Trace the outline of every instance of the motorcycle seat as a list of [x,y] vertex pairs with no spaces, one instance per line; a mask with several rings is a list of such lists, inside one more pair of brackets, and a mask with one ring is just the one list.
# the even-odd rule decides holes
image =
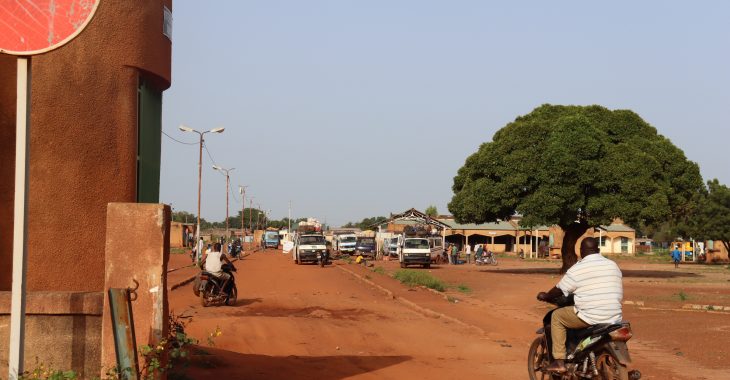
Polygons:
[[600,324],[592,325],[588,327],[583,329],[575,330],[575,334],[577,339],[582,339],[589,336],[601,335],[614,330],[621,328],[623,324],[620,323],[616,324]]

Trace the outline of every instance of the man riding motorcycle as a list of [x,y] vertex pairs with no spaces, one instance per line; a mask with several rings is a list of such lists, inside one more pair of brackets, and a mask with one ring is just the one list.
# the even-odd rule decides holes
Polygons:
[[575,306],[570,306],[559,308],[552,313],[550,328],[550,334],[552,342],[552,352],[554,360],[546,369],[551,372],[562,373],[566,371],[564,360],[566,356],[566,339],[567,329],[581,329],[592,325],[606,323],[611,324],[621,322],[622,318],[621,300],[623,295],[622,282],[622,274],[616,263],[602,256],[599,252],[597,240],[589,237],[582,241],[580,247],[581,259],[567,271],[558,284],[547,292],[541,292],[536,296],[539,301],[551,302],[559,297],[573,294]]
[[202,260],[204,270],[222,281],[221,289],[227,289],[226,287],[231,277],[230,275],[222,270],[222,261],[223,261],[232,266],[231,262],[224,253],[221,252],[221,243],[215,243],[213,247],[212,251],[204,253]]

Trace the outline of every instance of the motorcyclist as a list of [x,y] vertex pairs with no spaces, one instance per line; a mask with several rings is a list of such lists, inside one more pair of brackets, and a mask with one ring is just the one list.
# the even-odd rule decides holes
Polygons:
[[567,271],[558,284],[547,292],[540,292],[537,296],[538,301],[553,302],[559,297],[573,294],[575,306],[566,306],[553,311],[549,328],[552,342],[553,361],[545,370],[560,373],[567,371],[563,361],[566,357],[566,339],[567,329],[582,329],[591,325],[607,323],[619,323],[622,319],[622,313],[621,302],[623,294],[622,285],[622,274],[616,263],[604,257],[599,253],[598,244],[595,238],[589,237],[582,240],[580,247],[581,259]]
[[202,259],[202,263],[204,270],[222,281],[221,289],[226,289],[231,276],[222,270],[222,263],[223,261],[232,266],[231,261],[227,258],[226,254],[221,252],[221,243],[215,243],[212,250],[205,253]]

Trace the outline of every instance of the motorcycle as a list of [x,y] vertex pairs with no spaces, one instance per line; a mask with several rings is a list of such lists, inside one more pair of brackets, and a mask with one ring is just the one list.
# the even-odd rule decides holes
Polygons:
[[547,313],[543,319],[543,327],[537,330],[538,337],[534,340],[529,350],[528,359],[528,369],[530,380],[544,379],[561,380],[595,379],[608,380],[637,380],[641,378],[641,373],[637,370],[628,371],[627,367],[631,360],[626,342],[632,337],[630,322],[623,322],[615,324],[599,324],[590,326],[584,329],[574,330],[568,330],[566,342],[567,356],[565,360],[567,371],[561,374],[549,372],[544,369],[552,362],[552,344],[550,334],[550,324],[552,312],[560,307],[573,305],[573,295],[566,297],[560,297],[553,303],[558,307]]
[[329,251],[325,251],[321,253],[317,253],[317,257],[318,263],[320,266],[320,267],[324,267],[327,263],[329,259]]
[[497,265],[497,261],[496,256],[492,253],[491,252],[478,257],[475,261],[476,265]]
[[213,304],[224,304],[230,306],[235,305],[237,298],[237,290],[233,273],[237,269],[231,264],[222,264],[222,270],[226,273],[228,273],[231,277],[223,290],[223,280],[206,271],[201,271],[197,277],[193,285],[193,290],[195,295],[200,298],[202,307],[207,307]]

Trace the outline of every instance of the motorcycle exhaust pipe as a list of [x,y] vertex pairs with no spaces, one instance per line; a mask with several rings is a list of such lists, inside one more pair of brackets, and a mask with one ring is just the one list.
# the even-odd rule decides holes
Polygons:
[[629,379],[634,380],[639,380],[641,377],[641,372],[638,370],[632,370],[628,372],[629,378]]

